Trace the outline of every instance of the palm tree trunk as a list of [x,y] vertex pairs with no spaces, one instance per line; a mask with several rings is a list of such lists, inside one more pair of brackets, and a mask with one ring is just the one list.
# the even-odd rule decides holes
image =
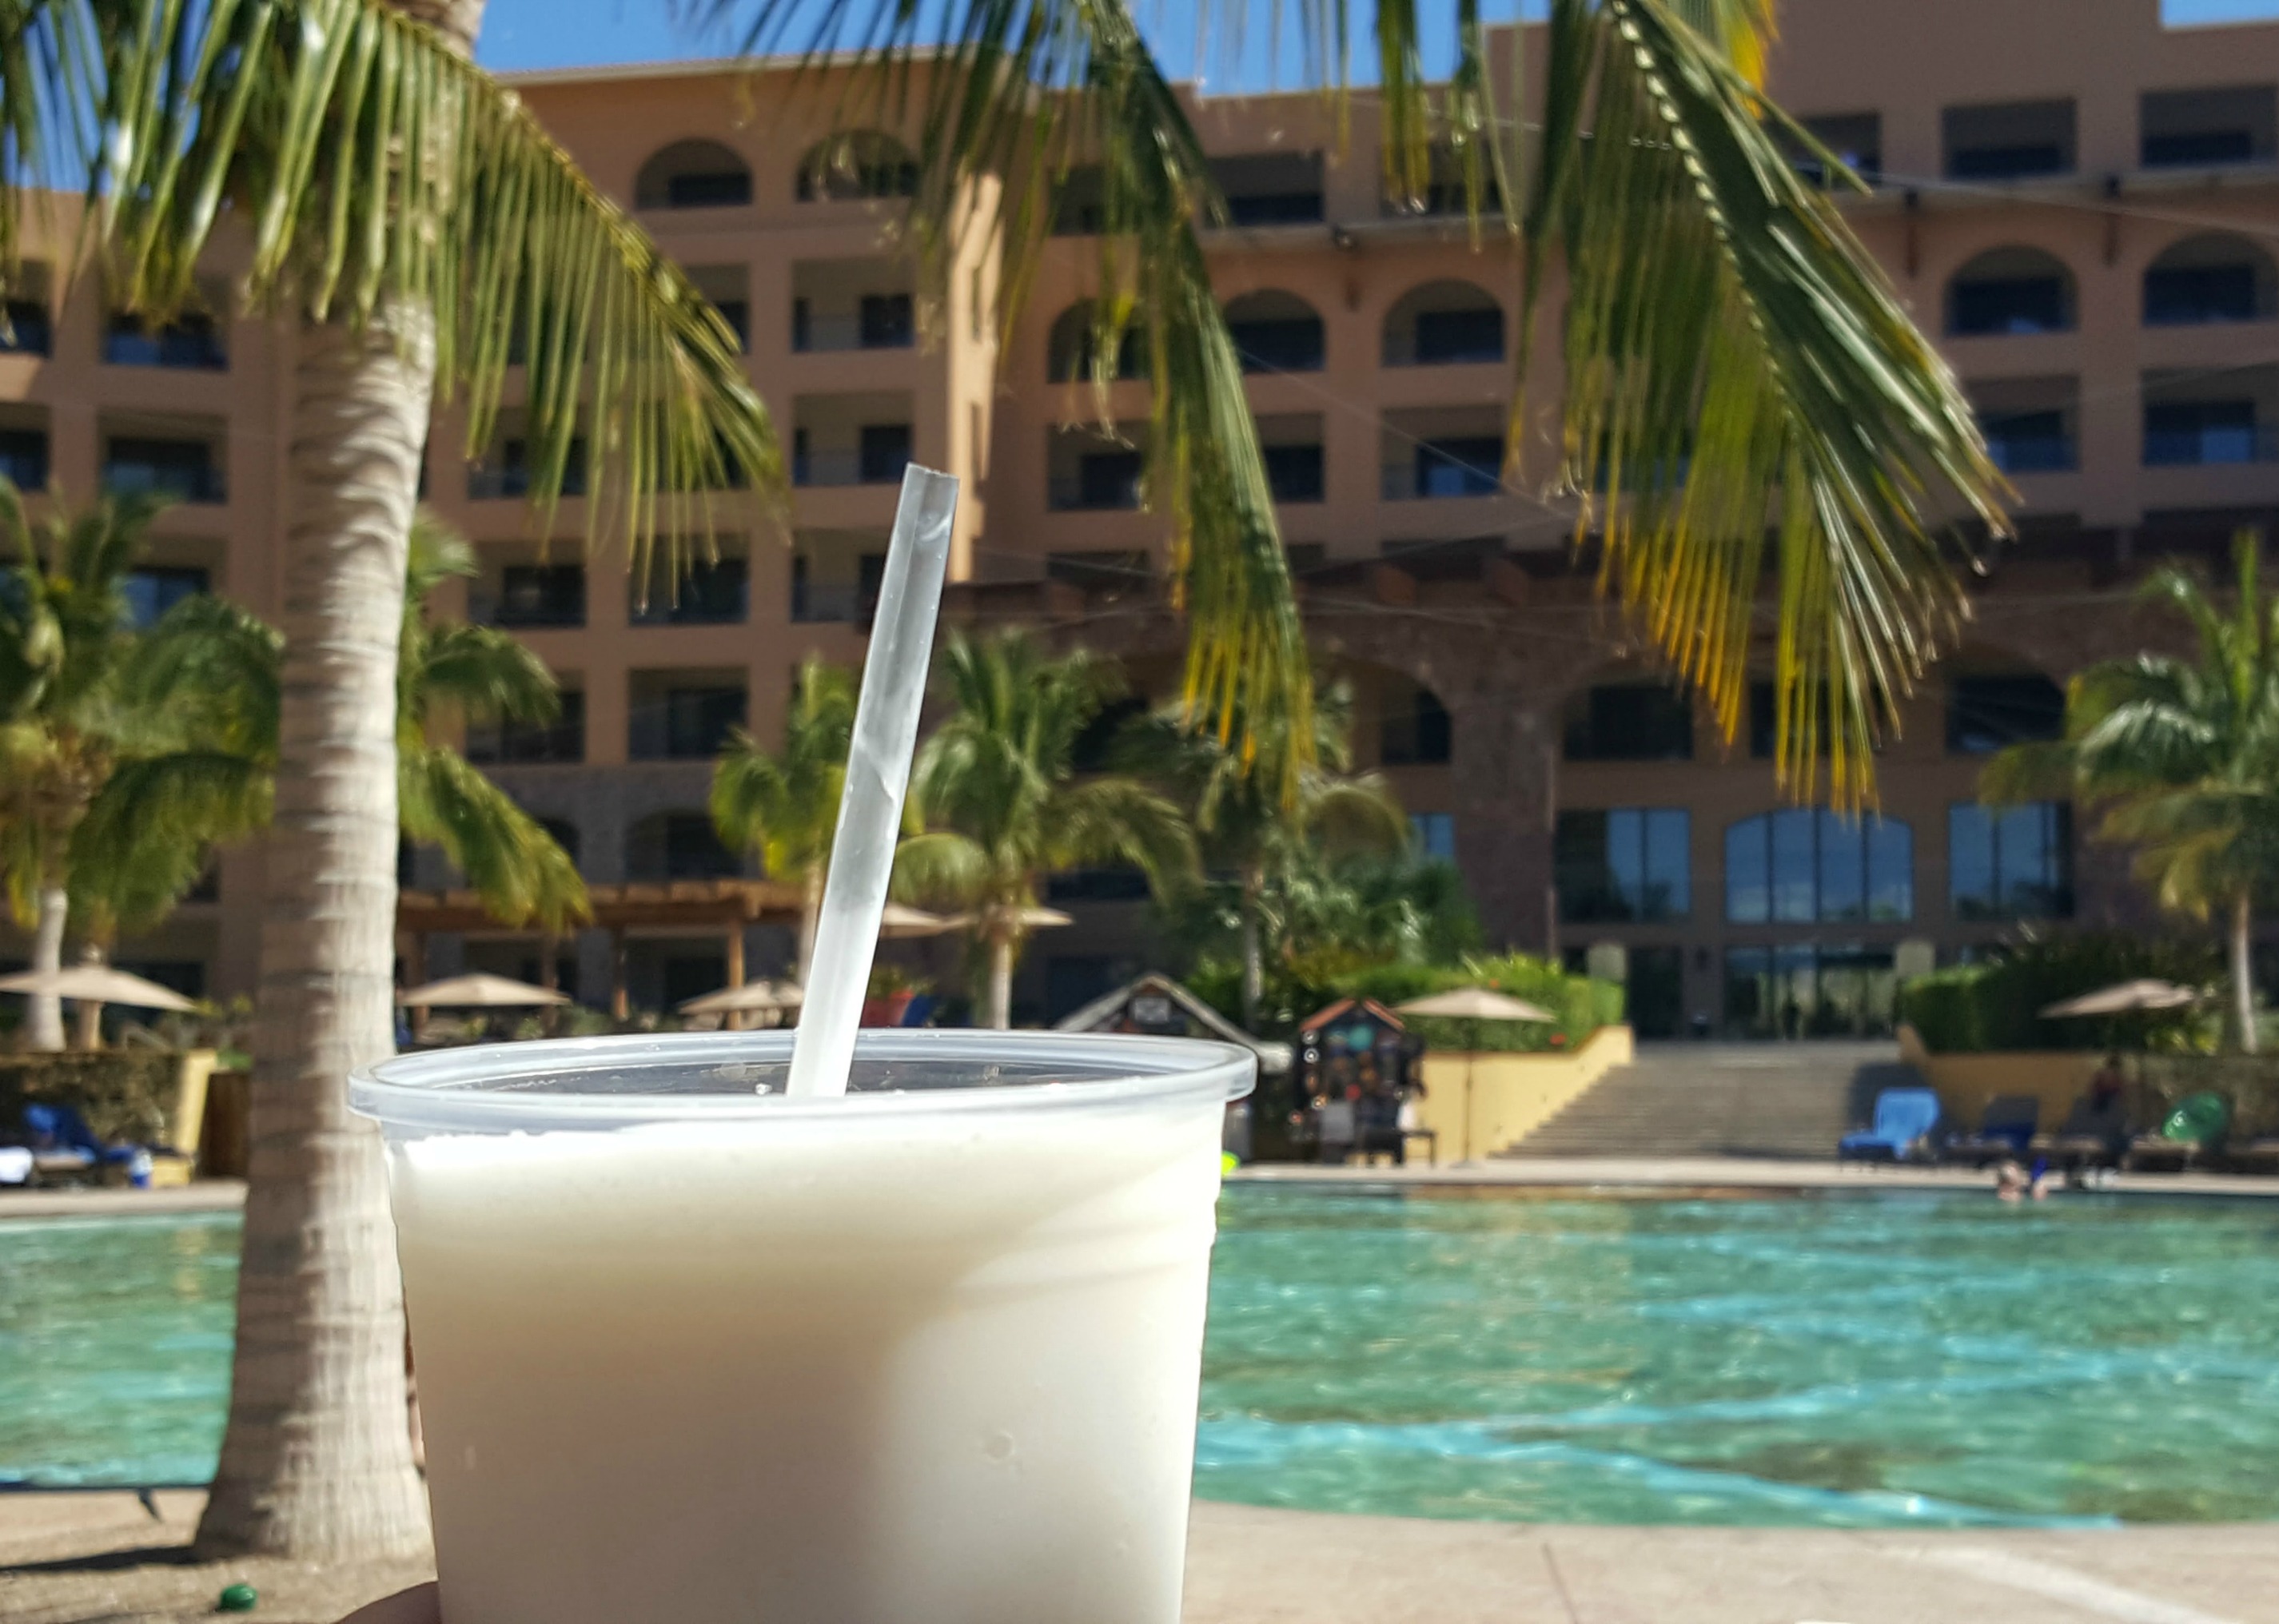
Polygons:
[[985,1023],[991,1029],[1002,1030],[1010,1029],[1010,999],[1015,955],[1012,931],[1001,925],[992,925],[987,940],[987,992]]
[[[62,969],[62,951],[68,912],[68,893],[61,883],[43,883],[38,893],[36,919],[30,967],[35,973],[55,973]],[[30,996],[27,1013],[26,1042],[31,1050],[50,1052],[60,1051],[65,1046],[61,1000],[53,994],[42,993]]]
[[1239,918],[1241,965],[1241,1009],[1244,1030],[1255,1033],[1258,1029],[1259,1012],[1262,1000],[1262,946],[1259,910],[1263,876],[1255,865],[1247,865],[1242,872]]
[[407,547],[434,376],[433,320],[423,309],[383,310],[365,332],[305,325],[300,333],[288,469],[280,745],[255,1025],[250,1157],[231,1406],[219,1467],[196,1543],[202,1557],[257,1551],[328,1563],[417,1554],[427,1546],[426,1514],[407,1429],[401,1287],[377,1132],[347,1110],[346,1074],[391,1053],[397,810],[395,692]]
[[818,862],[810,869],[803,882],[796,960],[796,980],[803,990],[807,984],[814,953],[825,881],[825,869]]
[[2243,1053],[2255,1054],[2259,1047],[2256,1028],[2252,954],[2252,898],[2244,892],[2235,900],[2229,934],[2230,976],[2240,1046]]

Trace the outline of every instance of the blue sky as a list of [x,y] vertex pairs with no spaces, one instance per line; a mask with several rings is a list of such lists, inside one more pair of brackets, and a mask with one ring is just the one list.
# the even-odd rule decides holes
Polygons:
[[[479,56],[486,65],[501,71],[669,60],[719,54],[678,31],[669,23],[667,0],[490,0]],[[2165,14],[2173,25],[2279,17],[2279,0],[2164,0]],[[1183,78],[1191,73],[1193,55],[1192,19],[1193,0],[1161,0],[1157,34],[1169,65]],[[1489,0],[1485,11],[1510,15],[1511,0]],[[1454,11],[1425,0],[1424,14]],[[1263,59],[1262,46],[1245,56]]]

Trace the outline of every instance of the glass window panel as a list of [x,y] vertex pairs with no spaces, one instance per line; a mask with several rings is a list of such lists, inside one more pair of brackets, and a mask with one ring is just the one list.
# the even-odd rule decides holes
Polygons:
[[1772,917],[1778,922],[1811,922],[1815,916],[1815,835],[1818,815],[1809,808],[1788,808],[1772,814],[1771,873]]
[[1664,808],[1644,812],[1644,886],[1642,917],[1659,920],[1681,918],[1690,915],[1690,816],[1685,810]]
[[1587,922],[1608,918],[1615,904],[1610,885],[1608,855],[1608,815],[1601,810],[1579,809],[1560,812],[1554,837],[1554,863],[1561,917],[1570,922]]
[[2020,917],[2056,917],[2070,913],[2069,855],[2069,808],[2060,804],[2045,802],[2003,809],[1994,827],[1995,865],[1999,905],[2007,915]]
[[1643,908],[1645,893],[1643,814],[1634,809],[1616,809],[1607,814],[1607,862],[1611,889],[1617,900],[1619,916],[1630,919],[1645,917]]
[[1951,905],[1956,916],[1965,919],[1988,919],[2000,916],[2000,900],[1997,887],[1992,820],[1986,809],[1973,803],[1951,806],[1949,822],[1949,869]]
[[1867,824],[1867,891],[1868,917],[1879,921],[1907,921],[1913,917],[1913,862],[1912,831],[1907,823],[1877,819]]
[[1761,816],[1740,821],[1728,827],[1725,837],[1726,917],[1732,923],[1767,923],[1770,916],[1769,872],[1768,863],[1769,818]]
[[[1725,954],[1725,1015],[1728,1029],[1740,1035],[1762,1037],[1771,1035],[1774,1000],[1770,998],[1770,954],[1765,948],[1732,948]],[[1755,829],[1758,846],[1761,848],[1764,836],[1763,819],[1750,819],[1746,824]],[[1729,831],[1729,840],[1744,824]]]
[[1823,810],[1819,814],[1818,829],[1819,919],[1833,921],[1855,921],[1865,916],[1866,906],[1864,824],[1861,820]]

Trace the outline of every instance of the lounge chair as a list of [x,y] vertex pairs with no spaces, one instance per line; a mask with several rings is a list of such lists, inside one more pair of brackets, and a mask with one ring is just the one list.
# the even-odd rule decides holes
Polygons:
[[1838,1141],[1838,1161],[1886,1161],[1894,1163],[1918,1156],[1938,1123],[1940,1109],[1937,1094],[1928,1088],[1913,1087],[1882,1090],[1876,1098],[1871,1127],[1847,1134]]
[[2187,1096],[2169,1113],[2158,1130],[2137,1135],[2129,1144],[2127,1162],[2132,1170],[2155,1163],[2182,1170],[2190,1168],[2198,1155],[2220,1149],[2229,1130],[2229,1105],[2221,1094],[2205,1092]]
[[1947,1156],[1981,1168],[1998,1160],[2024,1158],[2038,1127],[2040,1101],[2031,1095],[1995,1096],[1985,1107],[1979,1129],[1976,1132],[1958,1134],[1947,1145]]
[[107,1145],[95,1134],[75,1106],[29,1102],[22,1107],[22,1137],[32,1153],[32,1177],[38,1182],[60,1182],[97,1176],[105,1165],[130,1162],[138,1152],[136,1145]]

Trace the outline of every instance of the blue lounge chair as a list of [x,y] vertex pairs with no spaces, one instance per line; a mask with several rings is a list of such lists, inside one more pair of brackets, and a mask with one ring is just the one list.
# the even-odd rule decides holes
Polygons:
[[1986,1105],[1977,1132],[1958,1134],[1947,1146],[1948,1158],[1982,1167],[1999,1159],[2022,1159],[2027,1154],[2038,1128],[2040,1100],[2032,1095],[1998,1095]]
[[1838,1145],[1839,1161],[1899,1161],[1915,1156],[1936,1127],[1940,1115],[1938,1095],[1928,1088],[1884,1089],[1876,1098],[1872,1127],[1843,1136]]
[[35,1176],[43,1178],[88,1174],[106,1164],[131,1162],[138,1146],[105,1145],[91,1130],[77,1107],[68,1105],[27,1102],[21,1110],[22,1138],[32,1153]]

